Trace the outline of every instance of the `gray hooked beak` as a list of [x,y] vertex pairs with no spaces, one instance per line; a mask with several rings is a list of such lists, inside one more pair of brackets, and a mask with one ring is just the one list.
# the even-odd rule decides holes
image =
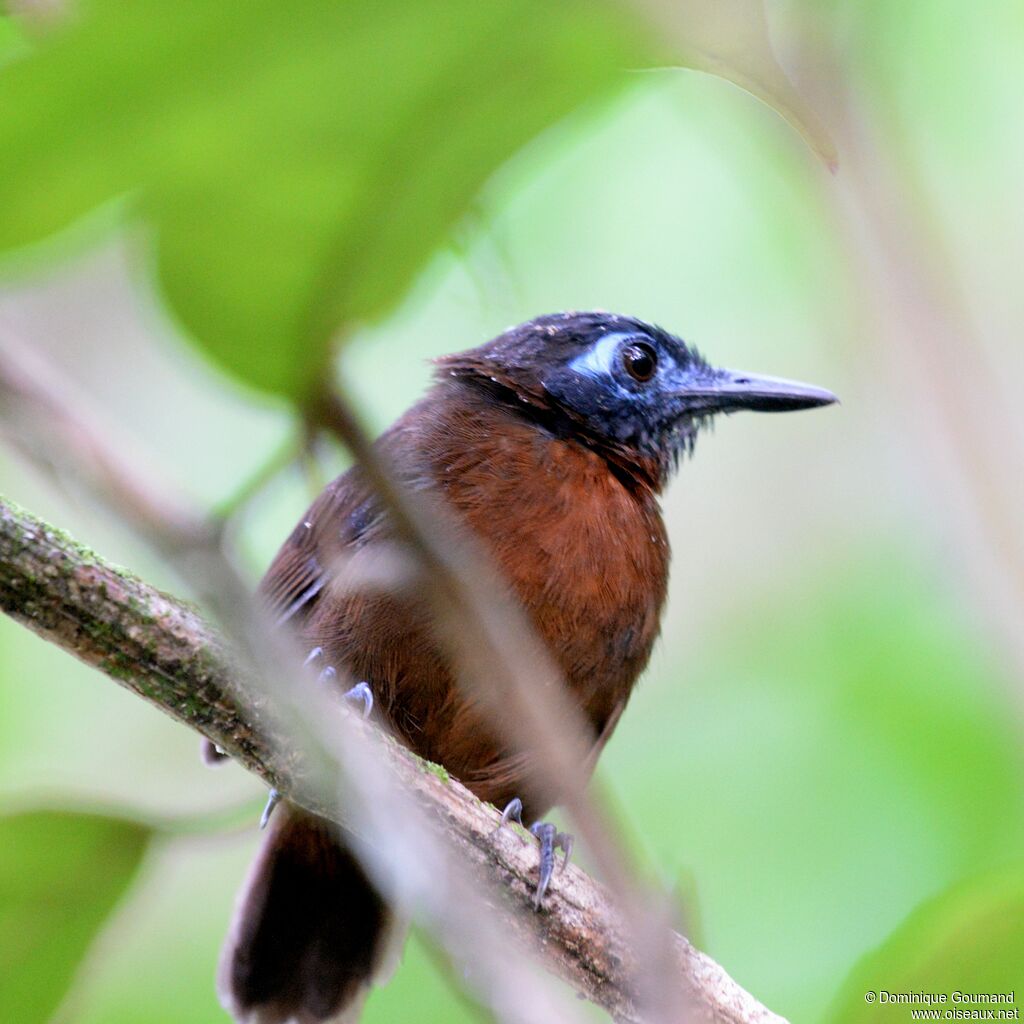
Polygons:
[[715,371],[713,377],[704,377],[680,388],[678,394],[692,401],[703,412],[726,412],[744,409],[763,412],[785,412],[828,405],[839,401],[831,391],[803,383],[772,377],[727,370]]

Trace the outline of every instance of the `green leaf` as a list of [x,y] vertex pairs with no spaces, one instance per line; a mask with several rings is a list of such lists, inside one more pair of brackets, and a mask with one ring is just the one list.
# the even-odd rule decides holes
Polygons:
[[[826,1020],[833,1024],[875,1024],[886,1021],[902,1023],[910,1019],[910,1006],[887,1000],[886,993],[943,993],[948,1000],[937,1009],[994,1010],[1024,1007],[1024,865],[1021,861],[1008,868],[957,885],[916,909],[881,947],[864,957],[851,972]],[[1012,993],[1010,1003],[991,1004],[954,1001],[953,992],[970,993]],[[916,1004],[932,1010],[933,1004]]]
[[62,29],[45,35],[36,53],[0,71],[0,250],[44,239],[118,196],[135,195],[134,211],[153,227],[158,275],[173,311],[213,357],[244,381],[302,402],[322,388],[334,338],[345,326],[378,316],[394,304],[497,166],[544,128],[625,80],[624,70],[651,61],[651,48],[635,21],[610,5],[586,0],[528,0],[510,5],[501,0],[295,0],[183,0],[179,2],[91,0]]
[[29,46],[16,20],[8,16],[0,15],[0,66],[9,61],[28,52]]
[[[828,146],[773,57],[761,0],[695,0],[676,6],[645,0],[519,0],[295,0],[184,0],[180,2],[93,0],[39,38],[35,52],[0,69],[0,250],[19,248],[57,233],[119,197],[132,196],[131,212],[152,228],[156,270],[172,311],[208,353],[243,381],[302,403],[314,400],[327,380],[333,340],[349,326],[383,315],[401,298],[414,276],[467,210],[486,180],[509,156],[553,122],[628,81],[627,69],[681,61],[730,78],[776,106],[824,152]],[[638,18],[632,3],[653,9]]]
[[37,810],[0,818],[0,1020],[24,1024],[47,1021],[61,1002],[79,964],[97,932],[130,883],[146,848],[151,831],[138,823],[99,815]]

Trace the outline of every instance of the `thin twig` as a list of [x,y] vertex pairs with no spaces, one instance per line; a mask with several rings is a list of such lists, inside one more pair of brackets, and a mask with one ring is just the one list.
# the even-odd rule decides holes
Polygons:
[[[1018,709],[1024,709],[1024,634],[1019,627],[1024,598],[1024,537],[1020,528],[1020,473],[1006,470],[1022,464],[1020,418],[1006,401],[1000,381],[985,358],[986,345],[969,307],[967,290],[941,217],[937,215],[908,132],[902,132],[897,105],[886,107],[887,123],[860,91],[849,52],[830,37],[826,23],[811,17],[803,27],[808,53],[798,62],[804,86],[842,149],[843,169],[833,178],[820,178],[822,207],[832,218],[853,278],[861,321],[849,330],[859,350],[873,359],[877,382],[900,411],[900,419],[889,426],[913,440],[912,471],[929,473],[942,500],[929,502],[928,516],[946,520],[958,533],[961,568],[986,606],[986,617],[1012,665]],[[1005,336],[1005,350],[1020,343],[1012,326]]]
[[127,443],[114,447],[105,442],[105,435],[97,430],[92,418],[81,412],[86,403],[67,379],[51,363],[5,328],[0,341],[0,426],[7,440],[33,463],[43,466],[62,483],[71,479],[102,498],[133,524],[138,531],[164,549],[189,544],[209,534],[201,517],[154,475],[146,475],[139,469],[139,460],[130,460],[124,453]]
[[348,447],[385,505],[398,534],[417,563],[438,625],[439,638],[448,646],[458,681],[489,715],[491,725],[534,771],[528,786],[546,802],[562,803],[589,850],[599,874],[611,890],[637,952],[636,996],[648,1020],[676,1022],[689,1016],[679,988],[665,982],[673,970],[668,956],[672,901],[659,900],[637,881],[612,823],[586,791],[594,742],[577,707],[571,703],[558,667],[540,641],[521,607],[509,596],[484,553],[435,506],[420,501],[400,485],[380,450],[373,444],[343,393],[334,390],[324,395],[318,410],[320,422]]

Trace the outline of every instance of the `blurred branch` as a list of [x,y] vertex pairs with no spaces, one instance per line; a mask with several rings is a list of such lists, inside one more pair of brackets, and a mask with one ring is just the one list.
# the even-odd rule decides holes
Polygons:
[[118,510],[140,532],[164,550],[194,542],[209,535],[205,523],[154,475],[146,476],[139,469],[140,460],[130,460],[123,455],[127,442],[125,438],[116,448],[108,444],[93,422],[79,411],[84,404],[66,379],[59,375],[47,360],[6,331],[0,342],[0,425],[7,440],[32,462],[42,465],[60,481],[77,480]]
[[589,772],[586,768],[594,742],[579,710],[571,704],[557,665],[537,637],[521,607],[508,596],[486,558],[434,508],[425,506],[395,480],[395,475],[365,431],[344,396],[331,392],[324,397],[318,411],[319,425],[335,434],[356,458],[386,508],[401,540],[419,563],[422,579],[458,673],[458,681],[490,709],[492,722],[510,745],[528,757],[528,763],[539,766],[531,783],[546,802],[565,804],[604,876],[620,898],[635,906],[642,897],[631,886],[624,852],[611,840],[612,829],[585,793]]
[[[416,918],[454,961],[466,985],[502,1024],[530,1024],[543,1018],[581,1024],[580,1010],[532,968],[539,956],[536,941],[527,952],[534,955],[509,957],[508,937],[494,930],[489,909],[497,897],[474,882],[463,861],[451,852],[447,832],[432,826],[411,791],[386,770],[391,758],[375,730],[360,729],[321,688],[289,685],[300,674],[300,660],[280,631],[270,629],[248,586],[237,574],[224,548],[222,531],[211,528],[176,495],[168,495],[168,507],[185,509],[184,515],[161,518],[160,499],[138,502],[132,496],[151,492],[131,463],[105,445],[87,409],[61,380],[59,370],[17,345],[0,340],[0,426],[38,468],[87,492],[167,559],[213,614],[236,657],[232,678],[245,678],[244,706],[258,719],[265,750],[279,754],[265,765],[272,780],[274,763],[288,766],[291,778],[282,777],[279,787],[298,803],[330,815],[328,808],[344,807],[355,854],[401,917]],[[250,755],[243,735],[222,737],[221,746],[244,763]],[[158,665],[149,686],[185,671],[172,658],[168,666]],[[94,639],[105,630],[102,621],[86,627]],[[129,667],[112,662],[114,672],[130,678]],[[181,695],[187,709],[194,697],[188,687]],[[148,640],[146,654],[157,653]]]
[[[915,437],[913,473],[925,467],[940,489],[941,501],[929,500],[928,516],[942,517],[956,530],[963,572],[983,601],[1019,680],[1024,679],[1024,634],[1019,627],[1024,601],[1024,538],[1020,528],[1020,474],[1006,469],[1021,464],[1019,417],[1002,398],[1001,382],[984,356],[985,344],[970,307],[967,289],[923,175],[899,122],[899,103],[886,106],[891,131],[858,82],[856,66],[844,44],[830,35],[825,21],[807,23],[800,66],[805,88],[840,147],[844,171],[821,183],[825,207],[831,214],[857,282],[858,309],[866,326],[856,328],[857,345],[870,352],[901,418],[889,428]],[[1007,336],[1006,347],[1017,344],[1016,336]],[[1019,708],[1024,688],[1015,687]]]
[[768,20],[765,0],[629,0],[628,4],[665,39],[688,66],[726,79],[760,99],[788,122],[802,137],[814,154],[832,171],[836,171],[838,159],[834,142],[814,109],[793,85],[777,59]]
[[365,430],[344,393],[326,389],[313,411],[313,423],[335,435],[351,452],[387,510],[395,532],[418,567],[420,589],[432,606],[439,640],[446,645],[458,684],[487,712],[491,726],[530,767],[523,796],[540,795],[540,804],[562,804],[591,855],[597,874],[607,884],[622,921],[635,964],[634,998],[643,1018],[668,1024],[697,1015],[686,992],[672,983],[672,902],[642,883],[630,869],[629,858],[610,820],[587,790],[594,757],[594,740],[579,708],[571,701],[560,668],[542,643],[520,604],[513,599],[484,551],[438,507],[406,488]]
[[[0,607],[19,622],[93,666],[222,747],[249,770],[308,806],[311,794],[300,758],[274,735],[262,699],[250,696],[238,683],[238,669],[222,640],[192,607],[111,566],[61,532],[0,499]],[[637,967],[622,922],[603,889],[573,865],[561,875],[541,914],[531,913],[535,857],[534,846],[513,829],[494,835],[498,815],[441,770],[424,762],[391,739],[377,745],[407,791],[447,829],[464,864],[496,881],[516,911],[503,916],[500,927],[543,942],[548,968],[621,1021],[640,1021],[629,989]],[[781,1021],[736,984],[724,970],[676,934],[671,935],[671,953],[697,1018],[704,1021],[768,1024]],[[343,808],[313,798],[312,808],[339,822]]]

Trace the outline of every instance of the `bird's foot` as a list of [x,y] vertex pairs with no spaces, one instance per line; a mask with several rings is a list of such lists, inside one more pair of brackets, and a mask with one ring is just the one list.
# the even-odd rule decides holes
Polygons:
[[[373,709],[374,701],[372,690],[366,681],[360,681],[343,694],[344,698],[360,707],[362,716],[365,719],[369,717]],[[336,669],[330,665],[326,665],[318,671],[317,680],[321,683],[329,683],[337,678]],[[304,666],[316,665],[323,657],[323,651],[321,647],[317,646],[310,651],[304,662]]]
[[372,690],[367,682],[361,681],[344,693],[344,698],[361,707],[361,715],[364,720],[368,718],[373,710],[374,702]]
[[[359,706],[364,720],[371,714],[374,703],[373,693],[368,683],[362,680],[343,694],[343,698]],[[272,788],[260,819],[260,828],[265,829],[276,806],[282,798],[277,788]],[[329,683],[337,678],[335,667],[327,665],[320,669],[317,675],[317,681],[321,683]],[[323,650],[318,645],[310,651],[303,663],[304,667],[313,666],[323,657]]]
[[[563,871],[568,864],[574,846],[574,838],[571,834],[559,832],[554,824],[537,820],[528,830],[537,838],[540,847],[539,868],[539,877],[534,899],[534,910],[539,910],[554,874],[557,862],[556,850],[562,849],[564,856],[560,866]],[[515,821],[522,826],[522,801],[518,798],[514,798],[506,806],[502,814],[501,820],[495,831],[499,830],[511,820]]]
[[269,792],[267,801],[260,818],[259,826],[261,830],[265,829],[275,808],[282,798],[280,792],[275,788],[271,788]]
[[530,826],[530,832],[537,837],[540,845],[539,878],[534,900],[534,909],[539,911],[556,866],[556,850],[561,849],[565,854],[560,868],[564,870],[570,859],[575,839],[571,834],[559,832],[553,823],[539,821]]
[[513,820],[521,826],[523,826],[522,815],[523,805],[521,799],[517,797],[511,800],[504,809],[499,823],[495,830],[495,834],[511,820]]

